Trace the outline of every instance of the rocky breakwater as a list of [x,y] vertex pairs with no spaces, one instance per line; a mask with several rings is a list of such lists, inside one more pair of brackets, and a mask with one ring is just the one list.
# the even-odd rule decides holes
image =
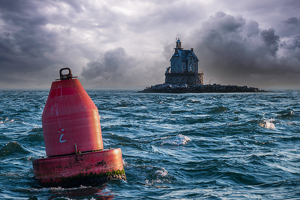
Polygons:
[[163,84],[160,84],[149,87],[148,87],[142,91],[139,91],[139,93],[222,93],[243,92],[266,92],[266,91],[258,89],[258,88],[244,86],[230,85],[222,85],[218,84],[208,85],[186,85],[188,84],[181,85]]

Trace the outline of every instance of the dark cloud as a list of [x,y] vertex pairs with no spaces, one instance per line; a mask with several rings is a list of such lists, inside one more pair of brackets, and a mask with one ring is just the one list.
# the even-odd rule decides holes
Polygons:
[[283,22],[288,25],[299,26],[300,24],[300,20],[299,19],[295,17],[292,17],[290,18]]
[[263,40],[269,49],[272,55],[275,56],[276,53],[278,49],[279,43],[279,36],[277,35],[275,35],[275,31],[272,27],[271,29],[265,30],[264,29],[261,33],[261,37],[262,35]]
[[[43,1],[35,0],[1,0],[0,8],[0,88],[24,88],[41,87],[48,88],[51,81],[58,77],[58,70],[62,67],[71,67],[74,75],[82,74],[83,81],[87,86],[104,85],[120,85],[124,88],[128,85],[144,85],[160,83],[164,82],[164,72],[172,55],[176,37],[180,37],[184,48],[193,47],[200,60],[200,70],[204,70],[206,83],[211,78],[220,83],[258,85],[265,85],[271,82],[290,84],[298,84],[295,77],[299,74],[299,51],[300,35],[299,14],[300,2],[293,0],[239,1],[235,0],[221,1],[205,1],[161,0],[101,1],[58,0],[47,0]],[[217,10],[227,10],[230,15]],[[217,13],[210,17],[210,13]]]
[[259,35],[260,31],[259,25],[256,21],[250,20],[247,22],[247,26],[244,27],[244,31],[247,33],[247,37],[251,37],[254,36]]
[[54,33],[49,32],[44,29],[44,25],[47,24],[47,20],[43,13],[38,12],[38,5],[34,4],[29,1],[18,1],[0,1],[0,8],[1,18],[4,23],[2,27],[5,31],[0,32],[0,53],[1,57],[0,62],[0,67],[1,71],[12,73],[14,70],[21,71],[39,70],[40,67],[34,65],[34,61],[26,67],[26,61],[38,59],[44,56],[44,53],[52,52],[55,50],[56,36]]
[[283,48],[291,51],[292,52],[299,51],[300,49],[300,36],[298,36],[296,37],[290,38],[290,39],[282,43],[281,46]]
[[295,17],[291,17],[286,20],[284,20],[280,23],[278,29],[279,27],[279,34],[283,37],[289,37],[300,36],[300,19]]
[[[52,12],[61,9],[65,2],[63,1],[27,1],[17,0],[13,1],[5,0],[0,2],[0,72],[1,88],[21,88],[44,87],[43,81],[48,80],[48,83],[57,77],[57,72],[60,67],[67,67],[72,64],[72,60],[68,60],[70,52],[74,53],[75,49],[83,49],[85,53],[90,52],[82,45],[69,47],[73,44],[64,43],[71,40],[66,36],[70,35],[70,22],[75,18],[68,17],[66,18],[63,13],[57,15],[57,12]],[[77,2],[68,2],[71,6],[68,12],[73,14],[79,10],[80,6]],[[69,26],[66,27],[61,24],[69,24]]]
[[90,61],[87,65],[87,66],[83,68],[83,70],[81,74],[84,78],[89,79],[99,79],[102,81],[116,81],[123,78],[126,72],[131,69],[131,68],[136,66],[136,61],[132,57],[128,56],[123,48],[117,48],[112,50],[111,50],[104,53],[100,58],[95,61]]
[[[234,17],[230,15],[227,15],[223,12],[219,12],[212,16],[211,15],[210,20],[205,22],[204,25],[205,27],[220,31],[222,34],[231,33],[236,33],[240,31],[241,31],[242,27],[244,27],[245,21],[246,20],[241,17],[242,16]],[[213,20],[213,24],[212,22]]]
[[[258,23],[252,20],[247,20],[240,16],[232,16],[221,12],[211,17],[203,23],[202,28],[193,33],[192,37],[196,44],[195,51],[199,59],[199,69],[204,71],[204,77],[207,82],[211,78],[223,84],[242,84],[266,87],[273,86],[278,86],[282,83],[284,85],[292,84],[293,85],[300,84],[300,78],[299,80],[300,70],[299,49],[297,49],[299,44],[298,38],[285,43],[280,43],[280,38],[276,33],[276,31],[272,28],[264,30],[260,29]],[[284,51],[288,49],[293,49],[293,53],[285,51],[285,55],[279,55],[279,51]]]
[[[161,66],[159,65],[154,66],[152,65],[157,62],[154,61],[153,64],[147,63],[147,60],[142,61],[141,59],[138,59],[128,55],[122,47],[118,48],[107,51],[100,56],[97,60],[88,62],[81,72],[81,76],[88,80],[90,80],[102,86],[122,86],[126,85],[128,86],[133,85],[137,86],[146,83],[150,83],[157,80],[157,79],[161,81],[159,77],[152,76],[158,71],[154,69]],[[162,73],[164,71],[158,70]]]

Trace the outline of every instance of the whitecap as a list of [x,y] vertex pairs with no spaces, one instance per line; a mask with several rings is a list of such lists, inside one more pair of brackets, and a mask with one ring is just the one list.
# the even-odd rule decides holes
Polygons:
[[161,145],[165,144],[178,145],[183,145],[187,144],[187,142],[191,140],[191,139],[186,136],[185,136],[181,134],[178,135],[170,139],[166,140],[164,140],[161,144]]
[[83,200],[96,200],[96,199],[92,197],[91,199],[84,198]]
[[144,180],[144,185],[151,185],[149,182],[149,180]]
[[123,161],[122,159],[123,165],[124,167],[128,165],[126,161],[125,160],[124,158]]
[[163,183],[163,181],[159,179],[151,181],[154,183]]
[[[152,186],[157,187],[159,187],[154,185],[155,184],[160,184],[164,183],[164,181],[159,179],[154,180],[150,181],[146,179],[144,182],[144,185],[148,186]],[[165,187],[163,186],[162,186],[160,187]]]
[[4,122],[7,123],[11,123],[15,121],[14,119],[9,120],[7,117]]
[[159,176],[163,177],[167,176],[168,172],[168,171],[163,168],[161,169],[163,170],[158,170],[154,173],[157,174]]
[[[28,190],[34,192],[38,192],[53,191],[70,191],[84,189],[93,187],[91,186],[84,186],[82,185],[78,187],[68,188],[64,188],[59,186],[57,187],[53,187],[45,188],[47,187],[39,188],[29,188]],[[28,189],[24,189],[26,190]]]
[[186,100],[192,103],[196,103],[200,101],[198,100],[192,99],[188,99]]
[[260,124],[261,127],[269,129],[275,129],[275,125],[271,122],[276,121],[274,120],[270,119],[272,120],[265,120],[261,123]]

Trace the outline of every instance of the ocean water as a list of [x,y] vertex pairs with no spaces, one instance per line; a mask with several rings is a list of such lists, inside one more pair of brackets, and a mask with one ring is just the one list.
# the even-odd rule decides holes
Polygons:
[[33,180],[32,159],[45,156],[41,115],[48,96],[48,91],[0,91],[0,199],[27,199],[32,196],[41,199],[222,199],[300,199],[300,91],[273,91],[265,93],[187,94],[140,94],[135,91],[87,91],[98,108],[101,119],[102,134],[105,148],[121,148],[127,181],[114,180],[95,187],[59,188],[47,188],[38,186]]

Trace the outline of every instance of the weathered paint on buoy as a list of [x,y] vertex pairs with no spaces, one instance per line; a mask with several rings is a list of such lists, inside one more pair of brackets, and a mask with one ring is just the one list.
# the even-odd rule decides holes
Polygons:
[[[103,149],[103,145],[99,113],[97,108],[81,84],[78,79],[72,79],[72,74],[71,76],[61,80],[53,82],[49,94],[42,116],[42,122],[44,138],[47,156],[55,156],[76,153],[76,149],[81,152],[95,150]],[[62,69],[60,72],[62,78]],[[69,70],[69,74],[71,74],[70,68]]]
[[34,171],[34,178],[38,181],[40,185],[47,187],[61,186],[64,187],[74,187],[82,185],[98,185],[112,179],[121,179],[126,180],[125,172],[123,167],[123,163],[121,149],[117,148],[118,149],[109,149],[93,152],[69,155],[50,157],[42,159],[37,159],[33,161]]
[[[33,165],[34,177],[41,186],[54,186],[71,187],[83,185],[96,185],[112,179],[121,179],[126,180],[126,178],[123,166],[122,153],[120,148],[114,149],[103,149],[103,144],[98,109],[80,83],[78,79],[73,79],[70,68],[64,68],[60,70],[60,80],[53,82],[49,94],[42,116],[42,121],[45,145],[47,158],[37,159],[33,159]],[[63,74],[62,70],[69,70],[68,74]]]

